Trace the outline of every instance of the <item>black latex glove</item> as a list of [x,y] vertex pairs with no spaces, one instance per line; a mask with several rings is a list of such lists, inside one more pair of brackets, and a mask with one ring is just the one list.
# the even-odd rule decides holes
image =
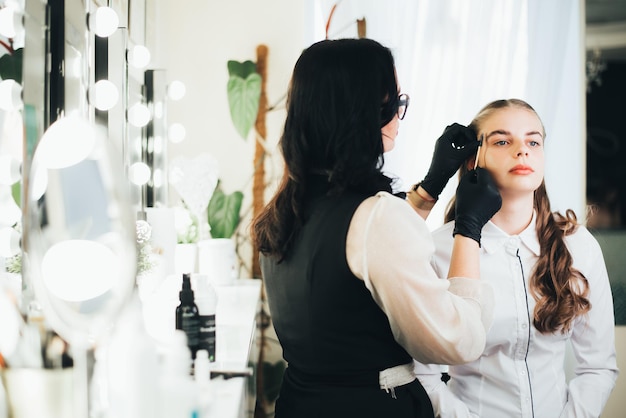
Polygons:
[[489,172],[480,167],[475,170],[470,171],[461,178],[456,193],[455,225],[453,235],[460,234],[466,237],[474,239],[480,246],[481,232],[482,228],[501,207],[502,201],[499,191],[494,181]]
[[436,142],[430,166],[428,171],[424,179],[421,183],[422,188],[428,192],[431,197],[437,199],[449,180],[457,171],[463,162],[476,152],[478,147],[478,142],[476,133],[471,129],[457,123],[447,126],[443,133]]

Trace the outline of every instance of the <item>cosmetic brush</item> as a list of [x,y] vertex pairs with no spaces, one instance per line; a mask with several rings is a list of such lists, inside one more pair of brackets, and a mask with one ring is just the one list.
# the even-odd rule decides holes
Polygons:
[[476,154],[474,168],[473,168],[475,171],[478,165],[478,160],[481,147],[483,143],[484,134],[481,134],[481,135],[478,141],[479,141],[479,143]]

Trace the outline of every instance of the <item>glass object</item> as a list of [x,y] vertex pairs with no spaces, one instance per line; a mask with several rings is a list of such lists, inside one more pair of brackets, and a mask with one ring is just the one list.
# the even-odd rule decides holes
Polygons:
[[76,401],[84,403],[77,406],[80,418],[87,416],[89,377],[87,370],[87,353],[111,327],[122,307],[129,299],[134,287],[137,262],[134,218],[128,196],[129,186],[123,182],[123,170],[116,165],[123,159],[109,148],[109,142],[86,120],[76,117],[58,119],[43,135],[34,154],[30,176],[32,181],[28,196],[28,247],[25,253],[27,274],[31,277],[36,299],[41,305],[45,316],[51,327],[71,345],[74,358]]

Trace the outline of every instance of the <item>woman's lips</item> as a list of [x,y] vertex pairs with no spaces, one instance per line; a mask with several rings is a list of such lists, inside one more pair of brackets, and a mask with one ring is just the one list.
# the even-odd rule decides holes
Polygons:
[[521,175],[530,174],[534,172],[534,171],[531,167],[524,165],[519,164],[513,167],[509,172],[513,174],[517,174]]

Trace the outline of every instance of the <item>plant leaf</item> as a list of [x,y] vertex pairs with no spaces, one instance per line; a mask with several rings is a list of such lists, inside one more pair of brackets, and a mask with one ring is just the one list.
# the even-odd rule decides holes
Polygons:
[[12,54],[5,54],[0,57],[0,78],[3,80],[12,79],[21,84],[22,80],[22,73],[23,51],[23,47],[15,50]]
[[256,64],[249,60],[242,62],[235,61],[230,59],[227,64],[229,76],[237,76],[245,80],[250,74],[256,73]]
[[244,78],[237,76],[230,76],[227,87],[229,106],[232,121],[237,131],[244,140],[247,138],[248,134],[254,123],[257,115],[261,91],[261,76],[257,73],[253,73]]
[[230,238],[233,234],[240,221],[240,213],[243,197],[243,193],[238,190],[228,195],[223,192],[219,187],[214,192],[207,209],[208,222],[210,226],[210,231],[212,238]]
[[12,185],[12,195],[15,202],[20,208],[21,206],[21,182],[19,181]]
[[263,362],[262,366],[263,368],[263,382],[265,390],[265,399],[271,403],[277,400],[280,392],[281,384],[286,367],[285,362],[279,361],[273,365],[268,362]]

